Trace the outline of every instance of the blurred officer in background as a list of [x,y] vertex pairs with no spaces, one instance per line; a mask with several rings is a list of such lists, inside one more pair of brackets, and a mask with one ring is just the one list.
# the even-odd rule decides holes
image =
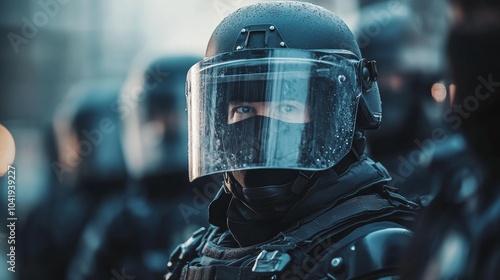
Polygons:
[[288,1],[262,3],[241,8],[224,19],[214,31],[207,47],[206,58],[192,67],[187,77],[190,175],[191,180],[213,174],[224,174],[224,184],[209,209],[210,227],[195,232],[192,237],[173,252],[168,267],[167,279],[322,279],[328,277],[339,279],[397,275],[398,259],[411,235],[410,227],[418,206],[393,192],[388,185],[390,178],[385,168],[364,155],[364,130],[378,128],[381,117],[381,102],[375,80],[377,76],[375,63],[362,58],[356,39],[342,20],[330,11],[308,3]]
[[[123,197],[107,201],[83,233],[83,237],[80,241],[79,250],[72,263],[68,279],[110,279],[125,275],[142,279],[161,279],[164,274],[168,250],[189,236],[191,231],[206,223],[206,210],[195,203],[198,196],[206,193],[210,180],[200,181],[198,185],[191,185],[188,180],[187,151],[187,120],[185,97],[185,79],[188,68],[200,58],[190,56],[159,57],[145,66],[134,66],[123,88],[120,99],[112,106],[120,115],[123,121],[123,137],[127,167],[132,178],[128,185],[128,193]],[[206,197],[207,204],[211,197]]]
[[[392,185],[397,186],[401,194],[408,197],[434,194],[432,177],[437,170],[431,164],[446,154],[453,153],[453,149],[456,145],[439,145],[432,138],[432,131],[438,127],[443,127],[442,118],[446,95],[446,87],[442,84],[436,84],[445,78],[443,62],[431,32],[427,32],[409,6],[402,4],[394,8],[387,2],[365,6],[360,12],[360,20],[356,35],[362,54],[377,61],[378,81],[384,115],[380,128],[366,133],[369,154],[376,160],[380,161],[388,170],[393,179]],[[432,94],[432,89],[442,89]]]
[[408,267],[406,278],[411,279],[499,279],[500,275],[500,145],[500,117],[498,110],[500,103],[500,70],[498,66],[500,59],[500,4],[495,1],[465,1],[450,1],[453,13],[453,25],[448,36],[447,51],[449,58],[452,78],[456,86],[456,93],[452,98],[452,107],[444,113],[445,120],[451,128],[462,132],[466,140],[471,155],[455,157],[448,162],[457,168],[445,168],[447,180],[443,182],[441,191],[425,211],[420,222]]
[[37,206],[18,235],[20,250],[18,276],[22,279],[66,279],[67,268],[76,248],[77,243],[86,224],[94,214],[101,202],[124,192],[127,175],[121,146],[118,114],[112,111],[110,106],[119,95],[120,82],[95,82],[91,84],[83,83],[72,90],[59,106],[54,119],[54,124],[59,158],[51,164],[59,183],[53,189],[47,200]]

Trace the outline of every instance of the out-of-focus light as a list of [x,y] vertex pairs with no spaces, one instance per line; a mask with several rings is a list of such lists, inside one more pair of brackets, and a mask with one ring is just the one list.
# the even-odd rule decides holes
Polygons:
[[441,83],[434,83],[432,87],[431,88],[431,94],[435,101],[438,102],[442,102],[446,99],[447,93],[447,91],[445,85]]
[[10,133],[8,129],[1,125],[0,126],[0,176],[2,176],[10,170],[9,166],[13,163],[15,156],[15,143],[11,133]]
[[445,237],[444,241],[439,250],[438,260],[440,271],[440,275],[435,279],[441,279],[456,278],[456,276],[460,274],[465,266],[467,260],[467,256],[469,252],[469,246],[466,240],[462,235],[457,232],[452,231]]
[[450,84],[449,88],[450,94],[450,103],[452,104],[454,101],[455,96],[456,92],[456,85],[454,84]]

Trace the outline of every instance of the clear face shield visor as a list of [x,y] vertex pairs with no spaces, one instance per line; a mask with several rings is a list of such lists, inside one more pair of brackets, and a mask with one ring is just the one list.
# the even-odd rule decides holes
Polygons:
[[188,72],[186,89],[188,109],[189,151],[189,170],[190,180],[207,175],[229,171],[251,169],[279,169],[322,170],[332,167],[350,151],[355,127],[355,119],[361,88],[356,75],[356,60],[346,58],[346,52],[339,53],[290,49],[267,49],[265,50],[249,50],[223,54],[206,59],[194,65]]

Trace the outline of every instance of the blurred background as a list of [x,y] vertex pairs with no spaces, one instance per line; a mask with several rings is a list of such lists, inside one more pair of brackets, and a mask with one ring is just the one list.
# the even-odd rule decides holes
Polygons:
[[[124,82],[132,67],[140,61],[164,55],[190,55],[202,57],[212,31],[224,17],[239,7],[262,1],[244,0],[211,0],[207,1],[187,0],[180,1],[168,0],[128,1],[109,0],[105,1],[91,0],[86,1],[64,0],[31,0],[21,1],[7,0],[0,3],[0,124],[6,127],[14,137],[16,148],[16,206],[17,226],[23,227],[33,209],[39,204],[50,200],[59,190],[72,184],[74,169],[63,162],[65,145],[61,149],[61,136],[56,133],[57,120],[68,117],[58,113],[64,105],[68,94],[82,88],[103,84],[111,84],[118,90]],[[382,31],[391,26],[391,19],[402,11],[401,6],[407,7],[410,13],[409,18],[420,37],[412,46],[423,45],[409,56],[416,60],[430,57],[430,62],[421,69],[443,74],[434,81],[444,83],[436,94],[426,89],[432,103],[441,104],[450,98],[447,92],[445,61],[442,51],[450,11],[445,1],[422,1],[394,0],[390,1],[362,0],[345,1],[337,0],[315,0],[310,2],[332,10],[342,18],[353,31],[360,28],[360,15],[368,12],[363,8],[378,3],[385,5],[374,14],[375,23],[359,32],[366,45]],[[14,279],[12,273],[7,272],[6,254],[2,252],[0,259],[0,279]],[[2,178],[1,195],[1,219],[5,221],[7,196],[4,178]],[[108,99],[102,108],[113,112],[119,99],[115,96]],[[441,106],[432,106],[428,116],[440,118]],[[0,234],[0,246],[5,250],[7,233],[2,229]]]

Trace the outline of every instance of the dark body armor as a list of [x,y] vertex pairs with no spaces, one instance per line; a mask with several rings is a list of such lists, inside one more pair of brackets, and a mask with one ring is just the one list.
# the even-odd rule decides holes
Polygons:
[[[239,220],[232,207],[233,196],[222,188],[210,207],[210,218],[211,226],[207,229],[201,228],[186,242],[178,246],[170,257],[168,279],[370,279],[397,276],[406,246],[412,238],[411,225],[420,206],[397,194],[397,190],[387,186],[390,179],[384,167],[366,158],[353,164],[340,175],[333,169],[326,170],[306,193],[303,199],[295,205],[284,219],[274,223],[281,231],[267,241],[248,246],[240,246],[234,235],[258,236],[265,228],[262,223]],[[227,227],[238,228],[241,232],[229,231]]]

